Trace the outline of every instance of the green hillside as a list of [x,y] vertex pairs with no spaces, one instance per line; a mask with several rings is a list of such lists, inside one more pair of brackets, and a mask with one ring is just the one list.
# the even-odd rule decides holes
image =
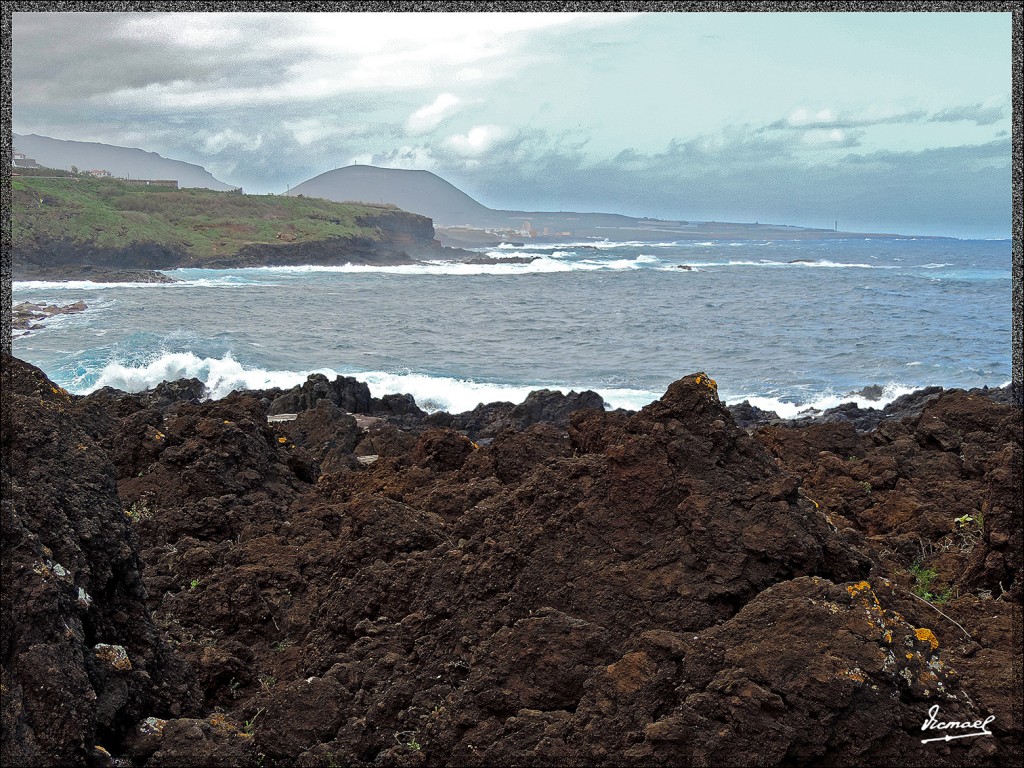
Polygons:
[[129,185],[118,180],[83,177],[47,178],[24,176],[12,178],[12,224],[14,252],[33,250],[34,244],[57,240],[92,244],[100,248],[123,248],[134,244],[157,243],[182,251],[196,259],[230,256],[249,244],[320,241],[357,236],[378,240],[381,234],[372,219],[395,207],[331,202],[315,198],[249,195],[195,188],[181,189]]

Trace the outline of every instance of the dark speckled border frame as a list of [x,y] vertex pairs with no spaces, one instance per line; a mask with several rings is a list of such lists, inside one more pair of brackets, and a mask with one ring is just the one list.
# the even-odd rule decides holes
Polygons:
[[[1022,261],[1024,202],[1022,195],[1021,98],[1021,73],[1024,69],[1022,54],[1022,14],[1024,6],[1020,0],[1009,2],[845,2],[835,0],[829,2],[425,2],[174,2],[10,2],[3,7],[2,29],[3,45],[3,140],[2,147],[3,183],[0,192],[3,214],[0,262],[0,293],[3,299],[0,309],[0,339],[6,352],[11,352],[11,205],[10,172],[12,151],[11,72],[12,40],[12,12],[73,11],[222,11],[493,11],[561,11],[734,12],[755,11],[766,12],[1012,12],[1013,117],[1012,180],[1012,377],[1013,401],[1019,410],[1024,408],[1024,382],[1022,378],[1022,344],[1024,340],[1024,267]],[[1024,657],[1018,656],[1014,660],[1015,698],[1014,718],[1016,727],[1020,726]],[[1017,648],[1022,644],[1021,614],[1016,614],[1012,630]],[[6,390],[7,376],[5,371],[0,382]],[[3,409],[4,423],[8,418],[6,405]]]

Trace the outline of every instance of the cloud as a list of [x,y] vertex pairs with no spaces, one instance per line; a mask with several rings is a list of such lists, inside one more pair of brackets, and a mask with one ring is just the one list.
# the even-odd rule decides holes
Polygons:
[[213,154],[217,154],[230,147],[234,147],[248,151],[258,150],[263,144],[263,136],[258,134],[254,136],[249,136],[228,128],[204,138],[204,146],[207,151]]
[[1006,114],[1004,105],[985,105],[980,103],[969,105],[961,105],[944,109],[930,116],[928,122],[950,122],[971,121],[980,126],[991,125],[1004,118]]
[[458,97],[450,93],[441,93],[432,103],[422,107],[410,115],[405,124],[407,132],[415,134],[427,132],[435,128],[446,118],[452,114],[460,102]]
[[929,114],[924,110],[895,110],[876,107],[872,107],[856,112],[838,113],[828,107],[810,108],[801,106],[791,111],[789,115],[765,126],[765,130],[801,130],[810,127],[828,126],[838,129],[856,128],[887,124],[898,124],[919,122]]
[[476,125],[463,135],[451,135],[446,142],[459,154],[465,156],[477,156],[489,150],[494,144],[507,136],[509,131],[499,125]]
[[438,169],[438,161],[428,146],[404,146],[387,152],[381,153],[364,153],[351,158],[351,163],[365,165],[372,165],[387,168],[394,168],[410,170],[433,170]]

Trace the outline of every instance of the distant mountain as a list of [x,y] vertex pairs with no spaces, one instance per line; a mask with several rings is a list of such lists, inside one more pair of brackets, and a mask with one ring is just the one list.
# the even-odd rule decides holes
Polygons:
[[846,233],[781,225],[714,222],[669,221],[605,213],[545,212],[489,209],[439,176],[427,171],[382,168],[368,165],[352,165],[323,173],[292,188],[287,194],[322,198],[337,202],[390,203],[404,210],[432,218],[442,244],[464,247],[474,247],[508,240],[563,241],[568,237],[594,239],[656,241],[705,238],[760,239],[799,239],[840,237]]
[[445,180],[428,171],[382,168],[366,165],[352,165],[323,173],[292,188],[287,194],[322,198],[338,202],[391,203],[404,210],[431,217],[436,226],[471,225],[476,226],[488,226],[496,213],[475,200]]
[[74,166],[81,170],[105,170],[118,177],[148,179],[176,179],[180,187],[202,187],[217,191],[228,191],[236,188],[217,179],[201,166],[163,157],[159,154],[142,150],[98,143],[63,140],[33,134],[25,135],[13,133],[13,143],[16,151],[23,153],[43,166],[67,170]]

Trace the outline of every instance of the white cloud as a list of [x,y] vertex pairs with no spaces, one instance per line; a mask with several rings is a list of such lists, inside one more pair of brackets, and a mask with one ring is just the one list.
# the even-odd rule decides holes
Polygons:
[[801,138],[805,144],[816,145],[821,145],[840,144],[846,141],[847,137],[846,133],[842,130],[838,129],[826,129],[817,128],[805,131]]
[[206,150],[211,153],[218,153],[229,147],[235,147],[251,151],[259,148],[263,143],[263,135],[248,136],[228,128],[215,134],[210,135],[204,138],[203,145]]
[[404,146],[384,154],[363,153],[352,158],[350,163],[364,165],[372,165],[380,167],[413,170],[431,170],[438,167],[437,159],[433,155],[429,147],[421,146]]
[[122,14],[116,17],[114,34],[123,38],[151,42],[162,42],[185,48],[206,49],[213,47],[228,47],[245,41],[245,31],[239,24],[239,17],[259,17],[255,14],[175,13],[140,13],[136,14]]
[[405,126],[408,133],[423,133],[431,130],[438,126],[445,118],[451,115],[460,102],[459,98],[450,93],[442,93],[432,103],[421,108],[408,117]]
[[342,123],[318,118],[309,118],[293,121],[286,121],[281,124],[283,128],[291,132],[297,143],[304,147],[330,138],[349,137],[363,135],[371,129],[365,124]]
[[496,142],[507,136],[508,132],[505,128],[495,125],[479,125],[472,128],[464,135],[455,134],[448,138],[449,145],[458,153],[465,156],[475,156],[484,153]]
[[799,107],[789,114],[787,120],[790,125],[795,126],[811,125],[834,122],[837,118],[836,113],[831,109],[827,107],[819,109],[813,113],[808,109],[804,107]]
[[808,111],[806,109],[801,107],[793,111],[788,118],[788,122],[792,125],[802,125],[807,123],[810,118]]

